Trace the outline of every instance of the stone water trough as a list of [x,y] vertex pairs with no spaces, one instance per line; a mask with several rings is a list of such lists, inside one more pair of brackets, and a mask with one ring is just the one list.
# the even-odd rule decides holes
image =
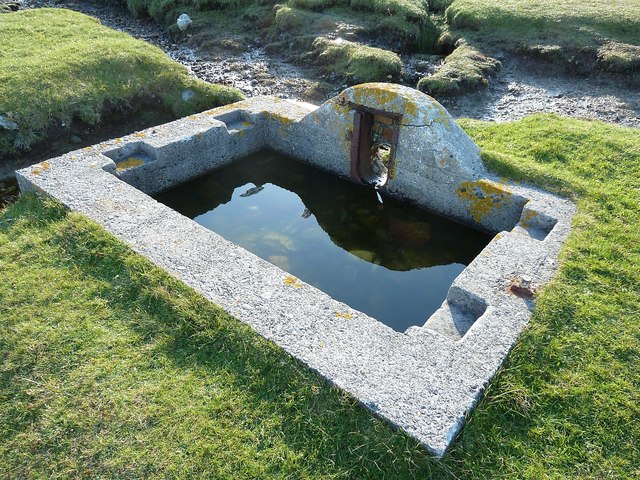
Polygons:
[[[362,405],[419,440],[432,455],[443,455],[524,328],[534,307],[536,292],[551,279],[557,268],[558,252],[567,237],[575,207],[571,202],[532,187],[506,183],[485,170],[478,148],[437,101],[417,91],[396,85],[373,83],[349,88],[319,107],[272,97],[256,97],[67,154],[16,172],[21,191],[33,190],[57,199],[68,208],[86,215],[144,256],[205,296],[331,382],[354,396]],[[262,149],[272,149],[354,182],[370,184],[382,192],[493,234],[494,238],[454,281],[441,307],[421,324],[401,333],[331,297],[149,197]],[[415,285],[415,296],[420,296],[429,285]]]

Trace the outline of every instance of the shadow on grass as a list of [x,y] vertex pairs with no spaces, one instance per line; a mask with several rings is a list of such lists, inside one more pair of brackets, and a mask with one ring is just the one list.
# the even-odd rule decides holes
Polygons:
[[19,202],[18,210],[26,210],[25,215],[38,224],[57,222],[50,244],[61,253],[59,262],[63,267],[80,271],[83,276],[102,286],[99,295],[125,326],[144,338],[163,336],[170,341],[160,343],[154,353],[167,356],[178,369],[198,368],[215,376],[223,373],[231,388],[247,394],[242,406],[264,417],[276,417],[281,431],[277,432],[291,450],[303,454],[306,469],[319,475],[346,475],[350,478],[429,478],[442,474],[442,466],[426,455],[416,442],[400,432],[394,432],[390,426],[356,404],[352,398],[325,383],[323,379],[286,354],[283,350],[260,337],[248,327],[225,313],[89,222],[73,214],[66,218],[59,208],[33,200]]

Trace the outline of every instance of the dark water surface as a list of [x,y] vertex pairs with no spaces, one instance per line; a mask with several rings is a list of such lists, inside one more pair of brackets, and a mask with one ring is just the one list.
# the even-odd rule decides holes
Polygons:
[[400,331],[412,325],[422,325],[441,304],[453,280],[490,240],[490,236],[437,215],[386,196],[381,204],[374,189],[356,185],[277,153],[264,151],[240,160],[197,179],[157,195],[156,199],[217,233],[330,295]]

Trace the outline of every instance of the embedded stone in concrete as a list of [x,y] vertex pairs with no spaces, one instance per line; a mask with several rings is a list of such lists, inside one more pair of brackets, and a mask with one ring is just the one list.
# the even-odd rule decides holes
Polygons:
[[[259,97],[209,111],[68,154],[17,172],[21,190],[37,190],[88,216],[143,255],[204,295],[330,381],[353,395],[370,410],[417,438],[433,455],[443,454],[527,323],[536,297],[518,294],[525,277],[528,291],[534,292],[550,280],[557,268],[557,255],[568,234],[575,207],[570,202],[529,186],[508,184],[485,171],[478,148],[436,101],[417,91],[396,85],[367,84],[349,88],[320,107],[269,97]],[[365,174],[369,154],[382,144],[389,146],[384,162],[385,178],[375,186],[403,199],[497,235],[493,240],[454,281],[442,306],[421,326],[400,333],[334,299],[161,204],[148,196],[267,147],[357,182],[378,182]],[[416,295],[429,286],[416,285]]]

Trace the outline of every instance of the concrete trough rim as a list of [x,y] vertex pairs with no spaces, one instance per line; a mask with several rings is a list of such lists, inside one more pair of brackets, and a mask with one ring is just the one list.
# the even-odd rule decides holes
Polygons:
[[[323,115],[342,115],[333,104],[318,107],[267,97],[257,97],[116,139],[20,170],[17,176],[22,191],[35,190],[90,218],[142,255],[278,345],[334,385],[353,395],[363,406],[420,441],[431,454],[442,457],[527,323],[535,303],[508,290],[518,276],[530,276],[536,288],[548,283],[558,267],[557,254],[568,235],[575,207],[571,202],[526,185],[507,184],[477,166],[455,177],[492,182],[525,199],[519,221],[510,231],[502,231],[453,283],[452,303],[434,318],[449,318],[453,307],[476,311],[475,319],[459,340],[433,327],[414,327],[402,334],[297,279],[292,283],[289,274],[157,202],[132,185],[145,179],[132,168],[129,177],[116,172],[117,152],[122,146],[145,143],[144,155],[157,155],[149,163],[158,171],[184,161],[180,154],[215,136],[216,142],[227,142],[235,158],[283,140],[284,148],[299,148],[294,144],[299,124],[308,128]],[[231,129],[220,118],[238,111],[247,125]],[[173,164],[164,158],[163,148],[173,152]],[[403,90],[394,87],[388,97],[405,94]],[[412,93],[420,101],[436,102]]]

